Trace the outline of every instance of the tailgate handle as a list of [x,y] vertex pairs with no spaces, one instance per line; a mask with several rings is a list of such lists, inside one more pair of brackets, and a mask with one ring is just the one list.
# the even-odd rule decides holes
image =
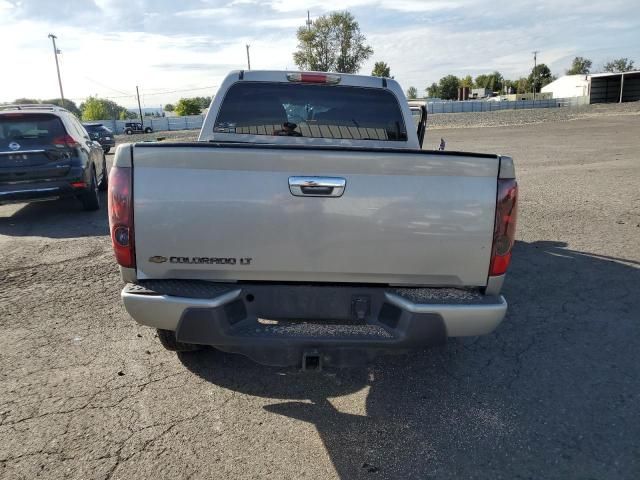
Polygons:
[[347,181],[344,178],[334,177],[300,176],[293,176],[289,178],[289,188],[292,195],[297,196],[335,197],[339,197],[343,195]]

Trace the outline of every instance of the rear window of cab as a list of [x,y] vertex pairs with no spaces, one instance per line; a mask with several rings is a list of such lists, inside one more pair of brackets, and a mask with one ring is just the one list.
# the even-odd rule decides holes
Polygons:
[[401,109],[395,95],[388,90],[371,88],[315,84],[263,82],[238,82],[231,86],[225,96],[214,125],[214,133],[224,133],[340,139],[388,141],[407,141],[407,132]]

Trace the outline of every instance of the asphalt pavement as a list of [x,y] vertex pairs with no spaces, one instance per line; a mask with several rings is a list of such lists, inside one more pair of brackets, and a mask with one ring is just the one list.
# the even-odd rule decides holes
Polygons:
[[428,133],[427,144],[437,145],[443,136],[450,150],[496,151],[514,156],[520,184],[520,213],[514,260],[503,292],[509,303],[509,315],[493,335],[451,341],[445,346],[398,357],[383,357],[367,368],[331,370],[316,374],[256,365],[243,357],[213,351],[176,355],[162,349],[153,331],[132,322],[119,302],[121,283],[109,244],[106,210],[87,214],[74,200],[0,206],[0,479],[161,479],[165,478],[294,479],[502,479],[532,478],[640,479],[640,130],[640,115],[616,115],[512,127],[442,129]]

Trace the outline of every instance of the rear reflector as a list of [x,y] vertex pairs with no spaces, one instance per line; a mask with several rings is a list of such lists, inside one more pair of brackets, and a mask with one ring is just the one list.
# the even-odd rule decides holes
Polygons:
[[330,84],[338,84],[342,78],[338,75],[333,74],[315,73],[309,73],[297,72],[295,73],[287,73],[287,79],[291,82],[313,83]]
[[108,186],[108,210],[110,231],[113,247],[117,262],[121,267],[135,268],[135,257],[133,211],[132,170],[130,167],[113,167],[110,172]]
[[515,230],[517,215],[517,200],[518,188],[516,180],[512,178],[508,179],[499,178],[498,181],[498,189],[493,243],[489,275],[496,276],[502,275],[506,272],[511,260],[512,250],[515,239]]
[[74,188],[84,188],[88,185],[83,181],[78,181],[80,182],[72,182],[71,185]]

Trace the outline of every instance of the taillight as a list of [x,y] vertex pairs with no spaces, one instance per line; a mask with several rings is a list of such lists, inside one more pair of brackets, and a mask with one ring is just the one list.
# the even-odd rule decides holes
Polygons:
[[135,268],[135,257],[133,211],[132,169],[129,167],[113,167],[110,172],[108,184],[108,207],[110,234],[117,262],[121,267]]
[[515,230],[517,215],[517,198],[518,188],[516,180],[513,178],[506,179],[498,178],[498,189],[493,243],[489,275],[494,276],[502,275],[506,272],[511,260],[512,250],[515,239]]
[[317,73],[313,73],[297,72],[295,73],[288,73],[287,76],[288,81],[293,82],[312,83],[335,84],[339,83],[342,78],[338,75],[333,74]]
[[53,139],[52,143],[56,146],[61,147],[71,147],[71,148],[79,146],[79,143],[71,136],[67,134],[60,136]]

